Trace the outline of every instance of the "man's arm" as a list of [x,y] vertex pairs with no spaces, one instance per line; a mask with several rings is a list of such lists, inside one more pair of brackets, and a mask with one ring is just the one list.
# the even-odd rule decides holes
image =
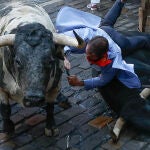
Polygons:
[[112,64],[111,64],[106,67],[102,68],[102,74],[101,72],[100,76],[94,78],[83,80],[78,79],[77,76],[73,75],[68,77],[68,81],[70,85],[75,86],[84,86],[86,90],[92,89],[94,88],[98,88],[103,86],[110,82],[116,75],[118,71],[118,69],[112,68]]
[[102,68],[102,70],[101,74],[97,77],[89,79],[84,80],[84,86],[86,90],[92,89],[95,88],[99,88],[105,85],[111,81],[116,75],[118,71],[118,69],[112,68],[111,64],[109,65],[105,68],[106,67]]

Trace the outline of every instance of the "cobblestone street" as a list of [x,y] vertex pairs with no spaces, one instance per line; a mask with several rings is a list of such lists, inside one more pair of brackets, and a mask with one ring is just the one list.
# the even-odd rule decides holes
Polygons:
[[[55,115],[56,123],[60,131],[59,136],[53,137],[47,137],[44,135],[45,121],[46,116],[45,111],[41,108],[22,108],[19,104],[12,102],[11,104],[12,108],[12,112],[11,119],[14,121],[16,130],[14,136],[8,137],[4,134],[0,133],[0,150],[66,150],[67,144],[67,138],[70,138],[69,144],[74,148],[69,150],[150,150],[150,135],[144,133],[140,133],[132,127],[126,127],[121,134],[119,142],[117,144],[113,144],[110,136],[108,126],[103,127],[105,128],[99,129],[95,128],[89,125],[88,122],[99,116],[103,115],[113,117],[114,121],[109,124],[109,127],[113,127],[116,120],[115,115],[110,109],[105,102],[97,90],[92,90],[86,91],[81,88],[68,86],[69,85],[66,79],[67,75],[64,73],[62,77],[62,93],[69,98],[70,103],[71,101],[72,107],[65,110],[57,105],[55,105]],[[101,0],[100,7],[97,11],[91,11],[86,7],[90,0],[34,0],[39,4],[47,11],[51,18],[54,24],[55,24],[56,17],[59,10],[64,6],[68,6],[97,15],[103,18],[106,13],[111,7],[114,1],[108,0]],[[128,0],[122,13],[115,26],[118,31],[137,31],[138,25],[138,9],[140,5],[140,0]],[[91,69],[88,63],[85,59],[85,55],[72,54],[69,58],[72,67],[69,74],[75,74],[81,78],[84,79],[91,77]],[[8,3],[6,3],[7,0],[0,0],[0,10]]]

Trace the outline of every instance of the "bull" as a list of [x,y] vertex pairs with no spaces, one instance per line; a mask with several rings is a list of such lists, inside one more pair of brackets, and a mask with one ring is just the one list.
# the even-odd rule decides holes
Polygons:
[[127,123],[132,125],[139,130],[149,132],[150,134],[150,100],[149,102],[148,97],[150,94],[150,90],[149,88],[145,88],[141,93],[138,89],[130,89],[128,88],[124,85],[117,79],[115,77],[110,83],[103,87],[99,89],[99,90],[101,94],[105,100],[109,105],[117,114],[119,117],[116,122],[114,127],[112,131],[111,129],[110,132],[113,142],[116,143],[119,139],[120,133],[125,124]]
[[[113,129],[108,128],[110,129],[110,134],[114,143],[117,143],[119,139],[122,128],[127,124],[133,125],[138,131],[143,131],[149,133],[150,133],[150,62],[149,57],[150,59],[150,53],[149,49],[138,49],[128,55],[124,56],[123,57],[125,61],[129,64],[134,64],[134,68],[135,72],[138,76],[141,82],[141,89],[133,88],[129,88],[119,81],[120,80],[116,77],[104,86],[98,89],[101,95],[110,107],[116,114],[118,118],[113,128]],[[142,33],[134,31],[131,31],[127,32],[122,32],[122,34],[129,36],[146,35],[146,33]],[[97,71],[93,66],[92,71],[92,77],[96,77],[100,75],[101,71]]]
[[48,136],[56,135],[59,132],[55,125],[55,121],[53,112],[54,110],[54,101],[60,89],[60,80],[63,69],[63,45],[67,45],[76,47],[84,45],[82,40],[75,33],[76,38],[71,37],[56,33],[55,28],[51,20],[45,10],[39,6],[35,4],[11,4],[8,8],[4,9],[5,11],[0,21],[0,62],[0,111],[2,118],[2,132],[10,134],[14,132],[15,127],[13,122],[10,118],[11,114],[11,108],[9,100],[14,100],[20,103],[26,107],[38,107],[46,105],[45,107],[47,115],[46,120],[45,134]]

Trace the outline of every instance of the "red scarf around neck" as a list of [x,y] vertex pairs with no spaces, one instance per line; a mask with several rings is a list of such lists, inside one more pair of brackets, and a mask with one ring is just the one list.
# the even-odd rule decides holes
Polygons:
[[101,67],[103,67],[111,63],[113,61],[110,59],[108,59],[108,56],[106,52],[103,57],[103,58],[100,59],[96,61],[90,60],[87,56],[87,59],[90,64],[94,64],[97,65]]

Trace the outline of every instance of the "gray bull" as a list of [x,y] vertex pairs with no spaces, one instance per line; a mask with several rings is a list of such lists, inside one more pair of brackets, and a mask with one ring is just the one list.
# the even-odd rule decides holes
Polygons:
[[1,46],[0,53],[0,112],[2,116],[2,131],[6,133],[10,133],[14,132],[14,124],[10,118],[11,112],[11,108],[9,103],[9,99],[17,101],[27,107],[42,106],[46,104],[46,110],[47,114],[45,132],[48,136],[57,134],[57,129],[55,126],[55,122],[53,114],[54,106],[54,101],[60,89],[60,82],[61,74],[63,70],[63,45],[67,45],[77,47],[82,45],[84,41],[78,41],[78,39],[70,37],[60,34],[56,33],[55,29],[48,15],[43,8],[33,4],[25,5],[16,4],[9,7],[9,11],[5,11],[5,15],[1,18],[0,23],[0,48]]

